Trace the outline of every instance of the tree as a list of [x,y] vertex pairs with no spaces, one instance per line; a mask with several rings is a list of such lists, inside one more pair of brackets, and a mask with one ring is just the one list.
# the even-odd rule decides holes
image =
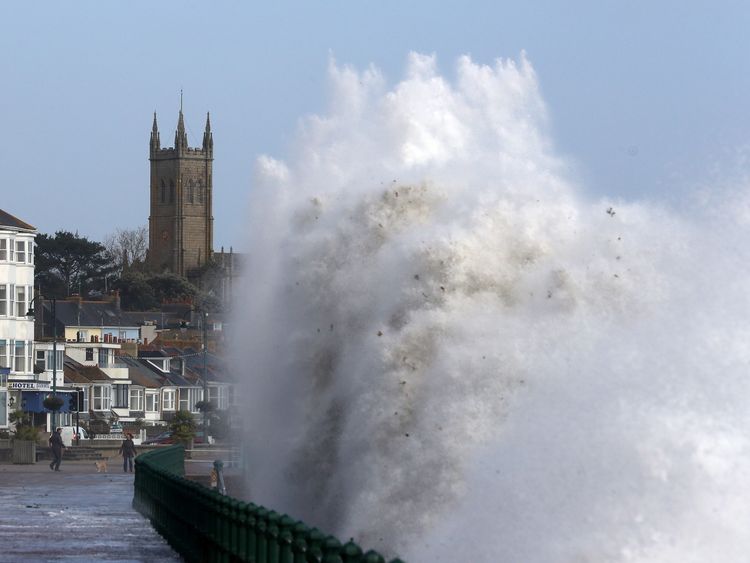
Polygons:
[[198,293],[197,289],[185,279],[175,274],[168,273],[160,274],[148,274],[130,271],[123,273],[122,277],[112,285],[120,291],[121,299],[121,306],[126,310],[147,310],[154,309],[166,302],[192,302]]
[[107,236],[104,240],[103,244],[110,256],[112,257],[114,265],[114,273],[118,276],[129,270],[143,270],[145,267],[145,261],[148,248],[148,227],[144,225],[133,229],[117,229],[114,233]]
[[180,410],[175,413],[174,417],[170,423],[170,429],[176,442],[187,444],[195,437],[196,427],[195,421],[192,414],[186,410]]
[[73,293],[84,295],[91,291],[104,289],[105,279],[113,270],[111,258],[103,245],[67,231],[57,231],[54,236],[43,234],[36,237],[37,242],[35,277],[36,284],[42,287],[45,297],[56,297],[61,298],[69,296]]
[[122,308],[126,310],[144,311],[153,309],[159,306],[159,302],[152,287],[149,283],[149,279],[145,274],[138,272],[125,272],[120,279],[115,281],[113,285],[120,291],[121,301]]
[[183,277],[173,273],[164,273],[151,276],[148,280],[149,285],[153,288],[156,297],[159,303],[179,301],[191,301],[197,295],[197,289]]

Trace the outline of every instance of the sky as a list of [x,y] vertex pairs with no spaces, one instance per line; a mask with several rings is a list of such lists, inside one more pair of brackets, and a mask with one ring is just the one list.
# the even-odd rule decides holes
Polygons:
[[645,199],[678,203],[697,186],[745,177],[750,135],[750,57],[750,5],[741,2],[613,1],[438,2],[417,0],[270,2],[164,2],[4,2],[0,6],[0,207],[48,233],[67,229],[100,241],[113,231],[147,224],[149,183],[148,142],[154,110],[158,115],[162,144],[171,146],[183,89],[185,118],[191,147],[200,145],[206,112],[210,111],[214,140],[214,247],[241,249],[255,159],[264,154],[284,159],[303,117],[326,111],[329,60],[362,70],[373,64],[392,85],[401,80],[409,51],[435,55],[441,72],[451,80],[458,57],[467,53],[477,63],[492,65],[497,58],[518,58],[523,50],[536,71],[549,114],[551,135],[558,154],[567,159],[576,182],[586,194],[630,201]]

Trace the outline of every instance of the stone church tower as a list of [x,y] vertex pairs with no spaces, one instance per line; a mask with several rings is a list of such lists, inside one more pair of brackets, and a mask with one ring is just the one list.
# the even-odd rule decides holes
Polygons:
[[150,204],[148,261],[152,269],[159,272],[168,271],[187,277],[196,269],[206,264],[213,251],[212,182],[213,142],[208,114],[201,148],[189,148],[181,107],[173,147],[161,148],[157,121],[155,112],[150,141]]

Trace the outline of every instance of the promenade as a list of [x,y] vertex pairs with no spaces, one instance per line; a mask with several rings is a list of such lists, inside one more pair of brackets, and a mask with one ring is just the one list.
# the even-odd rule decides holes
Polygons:
[[108,473],[97,473],[93,461],[63,461],[60,472],[51,471],[47,462],[42,461],[33,465],[0,464],[0,562],[53,561],[78,562],[94,562],[98,561],[121,562],[175,563],[182,560],[153,529],[148,521],[131,508],[133,493],[133,474],[123,474],[120,460],[115,457],[110,464]]

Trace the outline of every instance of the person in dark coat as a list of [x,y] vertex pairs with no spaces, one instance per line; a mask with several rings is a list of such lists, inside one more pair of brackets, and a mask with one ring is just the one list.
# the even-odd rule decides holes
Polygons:
[[119,452],[123,457],[123,473],[128,471],[133,472],[133,460],[136,454],[135,446],[133,440],[133,435],[130,433],[126,433],[127,438],[122,443]]
[[53,432],[49,439],[49,443],[53,458],[50,467],[51,470],[60,471],[60,466],[62,458],[62,450],[66,447],[63,442],[61,436],[62,428],[58,427],[55,432]]

